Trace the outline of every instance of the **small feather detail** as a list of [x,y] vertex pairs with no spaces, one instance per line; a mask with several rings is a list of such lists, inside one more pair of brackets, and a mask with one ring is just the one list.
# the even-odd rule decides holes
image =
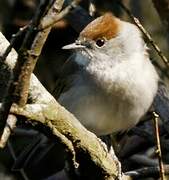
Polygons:
[[119,24],[120,20],[112,15],[111,13],[106,13],[106,14],[96,19],[87,25],[86,27],[80,34],[81,37],[85,37],[85,38],[94,40],[105,37],[107,40],[111,39],[117,35],[119,31]]

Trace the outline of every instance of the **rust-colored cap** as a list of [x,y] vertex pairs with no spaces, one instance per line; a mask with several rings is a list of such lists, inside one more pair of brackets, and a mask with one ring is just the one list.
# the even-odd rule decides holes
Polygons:
[[119,26],[120,20],[114,16],[110,13],[106,13],[106,14],[102,16],[97,18],[86,26],[82,31],[80,34],[80,36],[90,39],[95,40],[99,38],[105,37],[108,40],[116,36],[119,30]]

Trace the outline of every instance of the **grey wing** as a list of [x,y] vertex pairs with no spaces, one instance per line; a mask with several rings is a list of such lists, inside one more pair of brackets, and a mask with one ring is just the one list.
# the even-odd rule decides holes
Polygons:
[[163,82],[159,82],[159,86],[158,91],[153,103],[154,110],[158,113],[160,117],[164,124],[164,126],[169,133],[169,92],[168,92],[166,87],[164,83]]
[[76,54],[74,54],[70,56],[63,65],[60,71],[58,79],[56,81],[55,87],[52,93],[53,97],[54,96],[57,100],[61,94],[61,93],[65,92],[72,86],[73,80],[73,75],[77,73],[81,67],[74,61],[75,55]]

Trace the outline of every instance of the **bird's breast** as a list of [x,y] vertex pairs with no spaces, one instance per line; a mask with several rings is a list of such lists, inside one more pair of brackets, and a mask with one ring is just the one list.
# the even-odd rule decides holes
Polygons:
[[83,72],[81,72],[74,77],[74,82],[71,88],[66,92],[62,94],[59,100],[62,105],[63,105],[76,116],[83,125],[91,131],[99,135],[103,135],[123,130],[130,128],[136,124],[140,119],[148,110],[152,103],[157,90],[158,77],[154,68],[150,62],[146,60],[143,65],[141,60],[139,65],[137,61],[132,61],[131,64],[121,64],[116,68],[111,68],[111,66],[104,66],[103,63],[97,67],[96,65],[90,67]]
[[125,129],[127,129],[137,122],[137,117],[131,117],[130,112],[134,110],[134,105],[131,98],[127,99],[123,90],[117,92],[117,91],[108,94],[98,87],[93,83],[93,85],[89,80],[77,85],[73,86],[70,90],[63,94],[62,95],[59,100],[62,105],[63,105],[77,117],[86,128],[98,135],[102,135],[107,134]]

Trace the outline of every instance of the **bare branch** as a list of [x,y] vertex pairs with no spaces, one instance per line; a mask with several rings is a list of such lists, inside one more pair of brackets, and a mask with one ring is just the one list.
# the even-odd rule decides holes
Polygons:
[[11,51],[14,45],[17,40],[18,37],[20,36],[27,30],[28,26],[26,26],[24,27],[19,29],[19,30],[16,34],[12,35],[12,39],[10,40],[10,44],[9,45],[6,49],[6,50],[3,55],[0,56],[0,60],[3,61],[5,61],[8,55]]
[[[28,120],[33,121],[31,120],[36,121],[44,124],[51,128],[53,134],[57,136],[58,135],[56,132],[58,131],[65,136],[73,143],[74,149],[76,153],[77,160],[79,164],[83,164],[86,159],[86,157],[90,157],[93,162],[98,165],[101,170],[102,171],[104,176],[109,176],[109,179],[112,175],[114,178],[114,171],[117,167],[115,166],[117,165],[108,152],[106,152],[104,147],[101,144],[97,137],[92,133],[86,130],[74,116],[68,112],[65,108],[61,106],[53,99],[54,100],[47,104],[36,104],[26,105],[25,108],[20,108],[16,106],[13,106],[12,111],[14,113],[23,116],[25,116]],[[55,133],[55,129],[57,129],[57,130]]]
[[45,18],[43,18],[43,20],[39,26],[38,28],[39,30],[43,30],[47,28],[51,27],[57,22],[60,20],[69,13],[72,9],[76,8],[78,4],[79,4],[81,0],[74,0],[73,2],[60,12],[61,8],[59,7],[57,7],[57,3],[55,7],[54,5],[52,10],[51,8],[51,12],[49,12],[49,16],[45,16]]
[[164,167],[162,159],[162,155],[160,141],[159,129],[158,124],[159,115],[157,113],[153,112],[153,117],[154,115],[153,121],[154,119],[154,124],[156,136],[156,140],[157,148],[156,152],[158,156],[159,161],[160,173],[161,180],[165,180],[165,176]]

